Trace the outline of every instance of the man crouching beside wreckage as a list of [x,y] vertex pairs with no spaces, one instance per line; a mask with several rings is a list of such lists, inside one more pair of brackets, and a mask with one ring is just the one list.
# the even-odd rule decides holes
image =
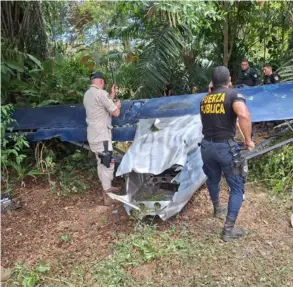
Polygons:
[[113,202],[107,195],[108,191],[113,193],[121,191],[116,187],[112,187],[112,183],[114,170],[114,163],[111,161],[112,157],[112,124],[111,126],[112,115],[116,117],[120,116],[120,110],[121,106],[120,101],[113,102],[117,93],[115,84],[113,85],[110,96],[104,89],[105,81],[103,74],[98,72],[96,72],[91,74],[90,79],[91,81],[91,85],[85,94],[83,102],[86,110],[87,136],[90,148],[96,155],[97,161],[97,168],[98,176],[102,184],[104,201],[104,205],[109,205]]
[[219,217],[226,214],[227,208],[225,205],[221,205],[219,196],[221,175],[223,173],[230,188],[230,193],[228,207],[228,211],[222,237],[223,241],[228,241],[239,238],[245,234],[243,229],[234,227],[243,199],[245,178],[241,170],[242,167],[240,161],[235,158],[239,156],[239,147],[234,140],[236,129],[236,121],[238,117],[241,130],[244,134],[246,147],[250,149],[254,149],[254,143],[251,139],[251,121],[245,98],[242,94],[239,94],[236,90],[228,88],[231,81],[230,73],[228,69],[223,66],[216,67],[212,74],[212,81],[214,88],[212,92],[202,99],[200,107],[204,138],[201,144],[201,151],[203,163],[203,172],[208,176],[207,183],[208,189],[214,208],[214,216]]

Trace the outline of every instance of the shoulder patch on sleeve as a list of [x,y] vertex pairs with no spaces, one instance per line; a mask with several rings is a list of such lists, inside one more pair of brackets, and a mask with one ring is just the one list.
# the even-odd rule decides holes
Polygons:
[[237,98],[243,98],[245,101],[245,96],[239,93],[237,93]]
[[277,75],[273,78],[276,80],[279,80],[279,77]]
[[256,73],[253,75],[256,79],[258,77]]

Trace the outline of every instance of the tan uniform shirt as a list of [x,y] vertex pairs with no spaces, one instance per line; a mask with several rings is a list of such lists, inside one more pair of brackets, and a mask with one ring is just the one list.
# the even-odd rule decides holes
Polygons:
[[92,84],[85,94],[83,102],[86,110],[87,134],[87,138],[90,145],[94,145],[101,142],[106,141],[112,141],[112,131],[111,133],[112,125],[111,126],[112,113],[118,108],[114,103],[109,97],[108,93],[102,89]]

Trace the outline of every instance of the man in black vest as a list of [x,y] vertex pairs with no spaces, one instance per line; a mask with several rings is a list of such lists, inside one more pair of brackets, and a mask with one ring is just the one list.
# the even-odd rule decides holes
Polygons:
[[248,86],[255,86],[259,84],[259,78],[255,70],[249,67],[249,65],[248,60],[244,59],[241,62],[241,71],[238,80],[237,85]]
[[245,178],[242,173],[240,174],[235,161],[235,156],[240,156],[239,152],[240,148],[234,140],[236,129],[236,120],[238,118],[241,131],[244,135],[246,148],[254,149],[254,143],[251,139],[251,120],[244,96],[233,89],[228,88],[231,81],[230,72],[226,67],[221,66],[214,69],[212,76],[212,81],[214,89],[205,97],[201,101],[200,107],[204,138],[201,144],[201,151],[203,163],[203,170],[207,177],[207,186],[214,208],[214,216],[219,217],[225,214],[227,210],[226,206],[220,204],[220,182],[222,173],[223,173],[230,188],[230,192],[227,217],[224,227],[222,239],[228,241],[241,237],[244,233],[243,229],[234,227],[243,199]]
[[264,79],[263,85],[271,84],[275,84],[280,82],[280,77],[277,73],[273,73],[272,71],[272,67],[269,63],[263,65]]

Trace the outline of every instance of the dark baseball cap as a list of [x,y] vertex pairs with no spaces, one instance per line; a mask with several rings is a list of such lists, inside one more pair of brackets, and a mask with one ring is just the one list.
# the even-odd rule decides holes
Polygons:
[[212,73],[212,82],[214,87],[218,87],[221,86],[226,85],[229,83],[230,79],[230,73],[228,69],[226,67],[222,66],[219,66],[215,68]]
[[96,79],[100,78],[105,80],[105,76],[100,72],[93,72],[90,76],[90,80],[92,80],[96,78],[98,78]]

